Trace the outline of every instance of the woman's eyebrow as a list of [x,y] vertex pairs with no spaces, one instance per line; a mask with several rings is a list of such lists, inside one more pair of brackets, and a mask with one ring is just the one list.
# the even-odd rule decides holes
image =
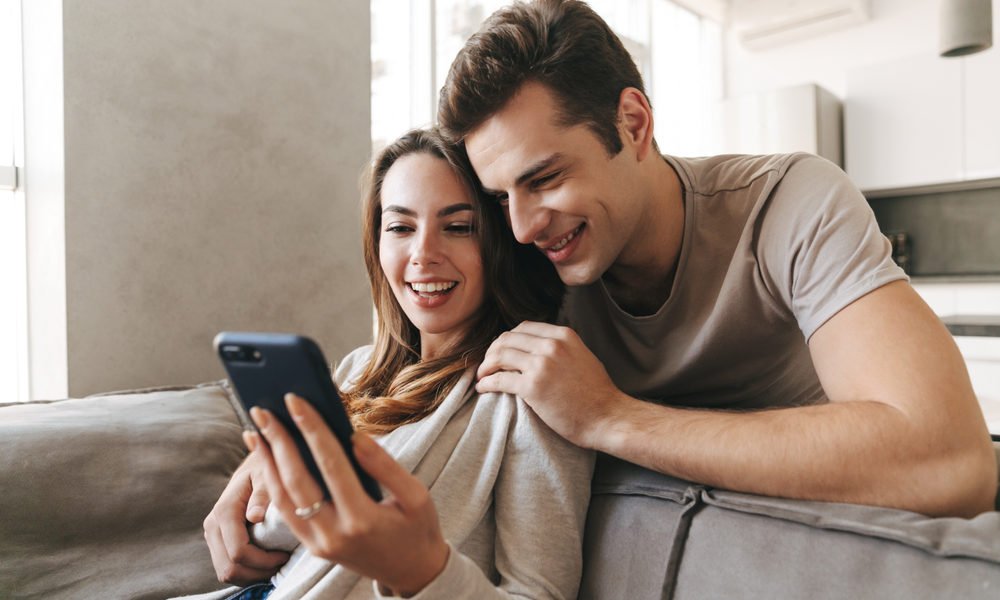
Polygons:
[[[437,212],[437,217],[442,217],[466,210],[470,211],[474,209],[473,205],[469,203],[457,203],[444,207]],[[383,208],[383,214],[391,212],[401,214],[407,216],[416,217],[417,213],[413,210],[399,205],[390,205]]]
[[391,212],[398,213],[407,216],[416,216],[416,212],[410,209],[401,206],[395,205],[390,205],[383,208],[382,211],[383,214]]
[[437,216],[440,217],[448,216],[457,212],[470,211],[474,208],[471,203],[456,203],[443,208],[437,212]]

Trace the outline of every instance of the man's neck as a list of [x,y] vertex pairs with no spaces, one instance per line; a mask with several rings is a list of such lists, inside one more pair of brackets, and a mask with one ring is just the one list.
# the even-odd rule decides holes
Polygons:
[[678,175],[666,159],[650,163],[650,183],[646,211],[635,232],[634,240],[602,278],[608,292],[619,307],[636,317],[654,314],[668,300],[673,285],[683,239],[685,215],[682,186]]

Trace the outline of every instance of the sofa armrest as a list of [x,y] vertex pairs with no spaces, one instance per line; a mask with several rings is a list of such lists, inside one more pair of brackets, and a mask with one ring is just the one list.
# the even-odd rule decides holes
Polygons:
[[2,406],[0,412],[0,590],[3,597],[25,599],[98,598],[159,598],[208,588],[217,583],[200,525],[245,454],[240,435],[242,428],[226,389],[218,383],[195,387],[142,390],[54,402]]
[[1000,588],[1000,512],[984,513],[973,519],[931,518],[901,510],[846,504],[801,501],[728,492],[668,477],[601,454],[596,465],[584,544],[584,571],[580,599],[707,598],[769,599],[774,598],[993,598]]

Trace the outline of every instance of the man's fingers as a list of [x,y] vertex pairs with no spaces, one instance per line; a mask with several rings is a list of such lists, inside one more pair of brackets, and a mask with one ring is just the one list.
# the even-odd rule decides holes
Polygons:
[[520,373],[509,371],[499,371],[480,379],[476,384],[476,392],[483,393],[495,392],[512,394],[521,397],[525,397],[520,388],[520,382],[523,377]]
[[538,363],[540,357],[532,353],[509,347],[498,349],[484,359],[477,372],[477,376],[482,377],[501,371],[508,371],[522,373],[527,373],[535,370],[534,368]]
[[314,457],[325,482],[338,509],[347,516],[360,514],[369,500],[360,483],[342,446],[313,406],[303,399],[290,393],[286,398],[286,404]]
[[406,514],[421,509],[429,493],[424,485],[415,477],[406,470],[388,453],[365,433],[358,432],[353,435],[353,443],[354,451],[359,463],[373,478],[387,489]]
[[567,327],[555,325],[549,323],[530,321],[523,321],[511,330],[512,333],[526,334],[531,336],[555,339],[562,339],[571,329]]

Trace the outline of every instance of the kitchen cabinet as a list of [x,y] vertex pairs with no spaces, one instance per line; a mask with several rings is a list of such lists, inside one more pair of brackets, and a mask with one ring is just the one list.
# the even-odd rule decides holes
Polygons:
[[993,49],[960,59],[923,55],[848,71],[847,96],[844,103],[846,172],[863,191],[871,192],[1000,178],[1000,67],[1000,48]]
[[[1000,337],[975,337],[955,336],[955,341],[965,361],[973,387],[982,409],[991,433],[1000,434]],[[945,317],[951,315],[1000,315],[1000,283],[940,283],[915,281],[913,286],[938,316]]]
[[[965,80],[964,114],[965,118],[965,174],[968,179],[995,178],[1000,177],[1000,49],[996,45],[992,49],[964,58]],[[1000,35],[999,30],[994,35]]]
[[839,99],[828,91],[814,84],[805,84],[722,100],[720,104],[721,134],[715,154],[765,154],[803,151],[819,155],[839,165],[843,166],[842,137],[842,108]]
[[863,191],[915,187],[963,179],[962,60],[945,59],[935,56],[920,56],[848,71],[847,94],[844,104],[846,172]]

